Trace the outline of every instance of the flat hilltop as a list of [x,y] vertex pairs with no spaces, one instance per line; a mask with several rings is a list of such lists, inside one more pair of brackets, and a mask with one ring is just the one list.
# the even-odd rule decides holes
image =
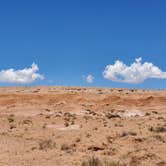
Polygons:
[[144,166],[148,165],[153,166],[162,166],[166,165],[166,90],[149,90],[100,88],[70,87],[0,87],[0,166],[88,166],[87,161],[94,160],[99,164],[94,166],[104,165],[105,160],[106,161],[117,166],[125,165],[130,166]]

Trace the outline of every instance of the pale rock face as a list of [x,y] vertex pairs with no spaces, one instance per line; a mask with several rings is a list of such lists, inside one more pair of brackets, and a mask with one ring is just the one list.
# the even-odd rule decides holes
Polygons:
[[130,117],[141,117],[145,116],[145,113],[142,111],[134,109],[130,109],[132,110],[127,110],[123,113],[118,114],[123,117],[127,117],[125,118]]
[[80,128],[80,126],[78,125],[69,125],[68,127],[64,127],[63,123],[62,125],[48,125],[45,127],[50,128],[61,131],[66,131],[79,130]]

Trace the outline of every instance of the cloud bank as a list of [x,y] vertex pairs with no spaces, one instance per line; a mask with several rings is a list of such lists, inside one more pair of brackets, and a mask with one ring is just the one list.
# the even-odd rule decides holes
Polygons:
[[41,80],[45,79],[43,78],[45,77],[40,74],[36,72],[39,70],[39,69],[37,64],[33,63],[30,68],[25,68],[21,70],[16,70],[12,69],[2,70],[0,72],[0,82],[8,83],[23,84],[28,84],[33,82],[39,79]]
[[88,75],[86,78],[86,82],[89,83],[93,83],[94,81],[94,77],[92,75]]
[[148,62],[142,63],[142,58],[138,58],[129,66],[128,66],[121,61],[117,60],[113,65],[107,65],[103,73],[104,78],[110,80],[117,82],[131,83],[135,84],[144,82],[147,79],[151,78],[162,79],[166,79],[166,72],[164,72],[158,67],[153,64]]

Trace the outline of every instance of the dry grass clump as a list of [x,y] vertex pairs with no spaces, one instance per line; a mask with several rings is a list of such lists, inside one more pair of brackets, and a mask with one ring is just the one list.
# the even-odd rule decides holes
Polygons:
[[105,116],[109,119],[117,118],[121,118],[118,114],[106,113]]
[[165,143],[166,142],[164,137],[163,137],[159,135],[155,135],[152,137],[159,141],[163,143]]
[[105,161],[103,166],[122,166],[119,162],[106,160]]
[[70,150],[70,146],[67,144],[62,144],[61,149],[62,151],[66,151]]
[[81,165],[82,166],[102,166],[102,163],[98,158],[93,157],[89,158],[87,161],[83,161]]
[[10,123],[14,122],[14,118],[12,117],[8,117],[8,122]]
[[129,131],[127,132],[126,131],[122,132],[123,133],[119,136],[121,137],[132,136],[137,136],[137,133],[135,132]]
[[56,147],[56,143],[54,142],[50,139],[48,140],[44,140],[39,143],[39,149],[41,150],[45,150],[52,149]]
[[64,123],[65,127],[68,127],[70,125],[74,125],[75,124],[76,116],[73,114],[66,112],[64,115]]
[[166,132],[166,127],[162,126],[157,126],[159,127],[150,127],[149,131],[150,130],[152,132],[161,133],[162,132]]
[[76,152],[76,146],[78,145],[74,144],[76,143],[69,145],[65,143],[61,145],[61,150],[67,153],[71,153]]
[[118,162],[109,160],[107,160],[101,161],[100,159],[93,157],[89,158],[87,161],[83,161],[81,165],[82,166],[121,166],[123,165]]

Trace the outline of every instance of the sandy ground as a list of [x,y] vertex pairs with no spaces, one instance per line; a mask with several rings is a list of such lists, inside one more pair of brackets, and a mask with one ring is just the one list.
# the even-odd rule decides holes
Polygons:
[[8,88],[0,87],[0,166],[81,166],[82,162],[91,156],[95,156],[102,160],[106,160],[117,161],[123,165],[136,166],[166,166],[166,91],[131,90],[125,89],[80,88],[78,87],[32,87]]

